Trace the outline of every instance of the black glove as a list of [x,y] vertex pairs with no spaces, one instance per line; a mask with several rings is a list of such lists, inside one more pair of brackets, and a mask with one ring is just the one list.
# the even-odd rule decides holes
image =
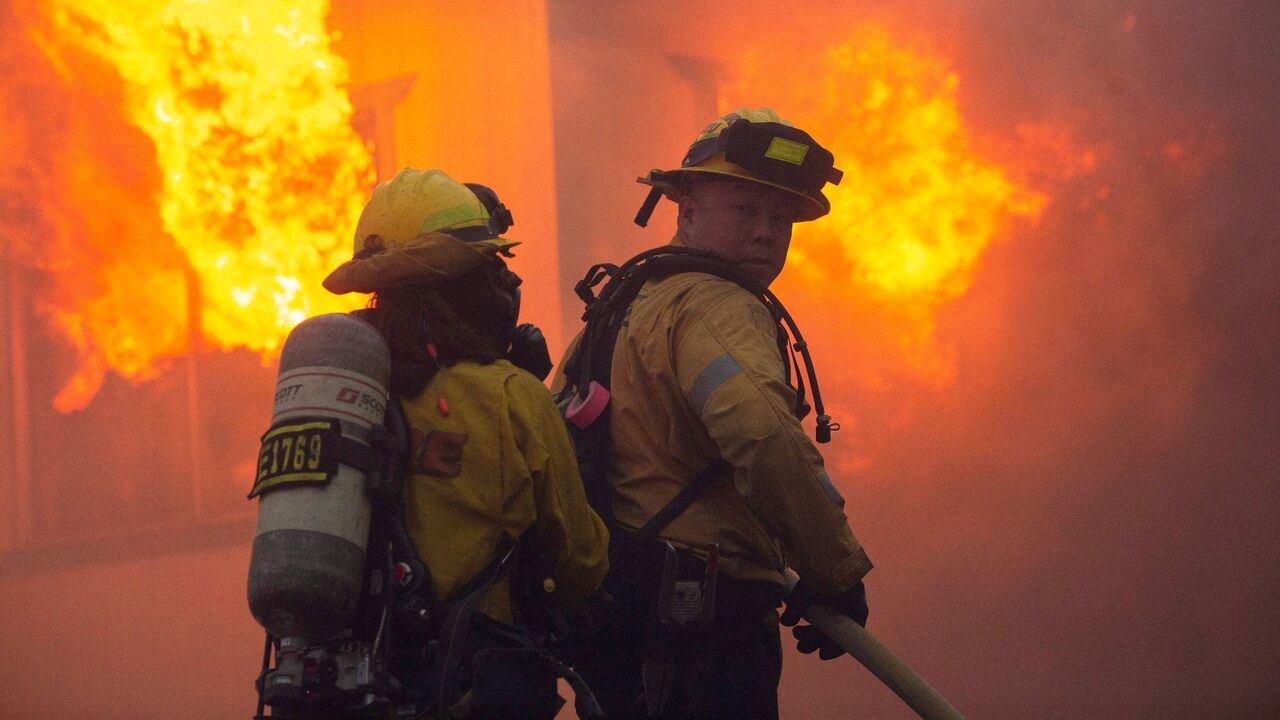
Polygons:
[[[780,619],[781,624],[788,626],[797,625],[812,604],[819,604],[851,619],[864,627],[869,613],[864,583],[860,580],[842,596],[829,600],[816,598],[802,580],[796,584],[786,602],[786,608]],[[792,632],[797,641],[797,650],[807,655],[818,649],[821,661],[837,658],[846,652],[843,648],[811,625],[795,626]]]

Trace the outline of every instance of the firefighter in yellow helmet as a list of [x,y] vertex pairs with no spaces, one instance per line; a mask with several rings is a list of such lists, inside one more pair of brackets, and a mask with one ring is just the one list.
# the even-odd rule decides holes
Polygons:
[[[579,668],[611,717],[776,717],[781,660],[778,608],[783,598],[783,569],[792,566],[802,578],[782,620],[794,625],[810,601],[822,601],[863,624],[868,611],[862,579],[872,566],[845,519],[844,501],[828,476],[821,456],[800,425],[809,405],[792,378],[779,321],[790,318],[767,290],[784,265],[794,222],[814,220],[831,210],[822,188],[841,179],[829,151],[764,108],[742,109],[716,120],[698,135],[679,168],[653,171],[639,181],[653,187],[636,221],[643,226],[663,195],[678,203],[677,232],[669,247],[654,249],[613,270],[597,266],[579,290],[611,279],[588,306],[587,326],[563,362],[560,398],[588,463],[583,474],[591,498],[599,481],[611,492],[601,514],[610,517],[612,568],[605,585],[617,600],[620,620],[598,642],[610,651]],[[811,626],[794,629],[801,650],[833,658],[842,651]],[[814,374],[808,373],[821,442],[836,428],[822,410]]]
[[[607,568],[607,530],[586,502],[571,443],[556,407],[541,380],[507,359],[524,344],[532,326],[517,327],[520,279],[503,262],[517,242],[502,237],[513,218],[488,187],[455,182],[442,171],[406,169],[375,189],[357,224],[354,258],[334,270],[323,283],[329,291],[374,293],[372,307],[359,313],[388,339],[392,361],[391,390],[402,408],[410,436],[403,493],[405,527],[430,575],[430,601],[451,609],[443,624],[466,615],[456,608],[474,607],[467,644],[471,649],[527,639],[515,625],[528,611],[512,598],[524,594],[510,572],[497,573],[501,560],[519,539],[521,553],[548,559],[533,592],[550,598],[555,606],[572,611],[598,588]],[[467,685],[463,672],[458,683],[440,681],[445,700],[435,703],[435,713],[443,713]],[[431,637],[398,638],[406,656],[425,651]],[[520,716],[551,717],[556,709],[520,707]],[[544,366],[531,368],[544,378],[550,367],[543,350]],[[418,656],[423,673],[435,661]],[[444,626],[431,632],[446,633],[456,629]]]

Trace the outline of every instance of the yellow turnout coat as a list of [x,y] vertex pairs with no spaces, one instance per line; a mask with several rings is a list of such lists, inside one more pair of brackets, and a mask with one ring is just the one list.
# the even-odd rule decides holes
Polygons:
[[[407,530],[432,575],[436,597],[448,601],[493,561],[500,547],[534,527],[539,549],[555,556],[555,597],[562,607],[574,607],[598,587],[607,570],[607,530],[586,501],[570,439],[548,390],[531,375],[503,359],[486,365],[465,361],[439,371],[419,396],[401,403],[410,427],[411,445],[404,495]],[[511,622],[510,588],[505,581],[490,586],[477,608],[496,620]]]
[[721,457],[733,467],[733,481],[719,480],[658,535],[700,555],[711,542],[720,544],[720,571],[730,577],[782,584],[782,568],[791,565],[819,596],[835,596],[848,590],[872,568],[870,560],[852,532],[843,511],[844,502],[826,474],[822,458],[794,414],[796,395],[785,381],[783,361],[776,344],[776,323],[757,297],[732,282],[712,275],[689,272],[649,281],[633,303],[616,342],[612,364],[611,411],[613,454],[608,479],[615,491],[614,512],[621,525],[639,529],[709,464]]

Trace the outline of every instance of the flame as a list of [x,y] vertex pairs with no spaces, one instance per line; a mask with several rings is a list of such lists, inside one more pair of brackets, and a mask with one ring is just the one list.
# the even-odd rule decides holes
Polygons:
[[45,204],[72,210],[64,220],[51,219],[56,237],[48,246],[53,255],[36,262],[64,285],[85,288],[70,298],[46,297],[44,308],[80,355],[80,368],[54,401],[64,411],[82,407],[90,401],[108,370],[134,380],[146,379],[199,342],[223,350],[246,348],[271,358],[293,325],[311,314],[351,310],[361,299],[334,297],[319,287],[324,274],[349,256],[351,234],[372,176],[370,153],[350,125],[352,107],[345,92],[346,66],[330,49],[325,0],[51,0],[25,12],[26,32],[71,92],[103,97],[102,109],[119,116],[145,137],[148,154],[131,183],[153,199],[143,204],[134,197],[116,207],[95,200],[101,193],[129,195],[92,181],[114,173],[99,166],[111,156],[110,139],[73,137],[56,151],[80,157],[62,158],[61,182],[47,182]]
[[1001,234],[1010,219],[1037,220],[1049,197],[1013,180],[1013,173],[980,155],[957,106],[958,75],[943,58],[896,45],[886,30],[876,24],[863,24],[804,69],[804,61],[769,64],[764,56],[747,58],[738,91],[757,93],[834,153],[844,181],[824,190],[833,205],[831,215],[816,222],[797,226],[785,282],[826,298],[835,298],[892,319],[886,332],[922,378],[942,383],[952,375],[951,357],[932,343],[934,317],[939,307],[969,290],[975,268],[988,245]]

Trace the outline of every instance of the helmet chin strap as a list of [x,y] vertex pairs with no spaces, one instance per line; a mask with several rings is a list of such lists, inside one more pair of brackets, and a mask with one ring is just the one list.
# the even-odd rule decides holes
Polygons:
[[638,211],[634,219],[635,224],[641,227],[647,227],[647,224],[652,214],[662,197],[663,193],[662,189],[654,186],[650,191],[641,207]]

